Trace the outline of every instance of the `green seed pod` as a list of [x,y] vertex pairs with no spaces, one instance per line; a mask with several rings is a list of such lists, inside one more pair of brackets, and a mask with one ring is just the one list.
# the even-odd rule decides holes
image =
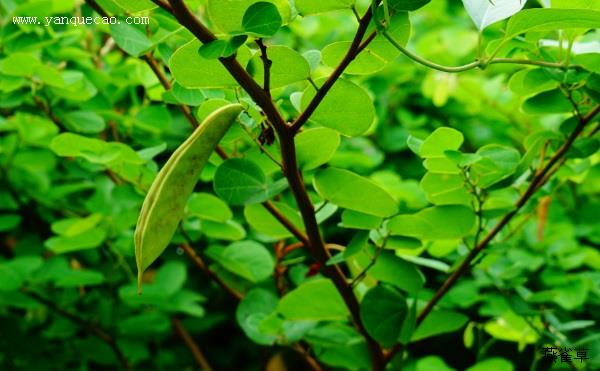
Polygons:
[[134,236],[136,261],[138,270],[138,291],[141,291],[141,281],[144,270],[159,257],[169,244],[184,214],[184,209],[202,170],[215,148],[244,108],[238,104],[231,104],[217,110],[207,117],[200,126],[196,128],[189,138],[178,147],[158,174],[151,186],[144,201],[138,220]]

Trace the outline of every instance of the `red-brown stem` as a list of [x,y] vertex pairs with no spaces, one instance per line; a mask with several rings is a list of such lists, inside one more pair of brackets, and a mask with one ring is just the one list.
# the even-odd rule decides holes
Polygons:
[[[303,219],[309,243],[307,247],[312,257],[324,265],[324,274],[331,279],[343,298],[357,327],[366,340],[371,356],[372,370],[379,371],[384,369],[383,353],[378,343],[368,335],[363,326],[360,318],[358,301],[341,270],[336,266],[329,266],[325,264],[329,257],[317,223],[312,203],[309,198],[297,165],[294,137],[295,131],[290,129],[272,100],[237,61],[234,56],[219,59],[223,65],[236,80],[239,84],[262,109],[279,136],[283,168],[283,172],[287,179]],[[196,36],[203,44],[216,40],[215,36],[191,13],[182,0],[169,0],[174,15],[179,22]],[[357,37],[359,46],[371,16],[369,11],[363,18],[360,23]],[[338,68],[338,79],[345,67]]]

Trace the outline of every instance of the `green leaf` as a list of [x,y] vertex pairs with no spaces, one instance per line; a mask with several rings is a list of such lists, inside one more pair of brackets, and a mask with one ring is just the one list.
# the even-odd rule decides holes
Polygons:
[[538,332],[542,326],[539,319],[529,322],[518,315],[509,310],[500,316],[490,320],[484,324],[484,330],[491,336],[498,339],[508,341],[517,342],[521,344],[531,344],[536,342],[539,338],[539,336],[535,329],[530,326],[531,323],[538,328]]
[[215,40],[209,43],[203,45],[197,50],[200,56],[206,59],[215,59],[223,57],[228,57],[232,55],[237,51],[240,46],[244,44],[247,39],[246,35],[239,35],[241,36],[236,36],[229,40]]
[[458,204],[471,204],[472,195],[467,191],[464,180],[462,175],[448,174],[444,174],[427,172],[421,180],[420,185],[421,189],[425,192],[427,200],[432,203],[437,205]]
[[[395,60],[401,53],[385,36],[378,34],[374,39],[350,64],[346,69],[344,73],[361,75],[364,74],[371,74],[381,70],[389,63]],[[391,24],[386,31],[395,41],[401,45],[406,45],[410,36],[411,26],[407,12],[402,11],[393,15],[391,19]],[[322,51],[323,62],[334,69],[341,61],[347,53],[352,43],[351,41],[340,41],[327,45]]]
[[374,229],[379,227],[383,221],[382,217],[378,217],[348,209],[342,212],[342,223],[339,225],[345,228],[362,229],[369,230]]
[[242,20],[242,25],[245,32],[252,36],[259,37],[271,37],[278,31],[282,24],[282,19],[277,8],[273,3],[263,1],[252,4],[246,11]]
[[497,357],[492,357],[494,358],[489,358],[479,362],[476,364],[468,368],[466,371],[485,371],[489,370],[502,371],[513,371],[514,367],[511,362],[503,358]]
[[[365,90],[352,82],[340,78],[334,85],[309,120],[320,125],[336,130],[344,135],[351,136],[357,136],[362,134],[368,130],[375,118],[375,110],[371,99]],[[301,103],[302,108],[305,109],[313,98],[315,94],[314,88],[310,85],[304,92]],[[319,86],[324,83],[325,79],[318,79],[315,83]],[[347,119],[352,116],[352,120]]]
[[[253,204],[251,205],[247,205],[244,209],[244,215],[249,225],[257,231],[268,236],[279,239],[293,237],[290,231],[285,227],[268,211],[261,204]],[[282,214],[290,221],[301,230],[305,228],[299,212],[285,203],[274,201],[273,203],[278,210]]]
[[494,144],[490,144],[480,148],[477,153],[482,159],[471,166],[471,177],[479,187],[486,188],[508,177],[514,173],[519,164],[521,158],[519,153],[516,149],[504,146]]
[[392,197],[384,190],[370,180],[344,169],[328,168],[316,174],[313,184],[320,196],[338,206],[371,215],[382,217],[390,217],[398,212],[398,207]]
[[[295,138],[298,166],[304,170],[310,170],[318,167],[326,163],[332,158],[340,144],[341,140],[339,134],[335,131],[324,127],[322,128],[313,128],[300,132]],[[318,151],[314,150],[318,147]]]
[[388,228],[392,235],[397,235],[413,237],[425,240],[450,239],[454,239],[463,237],[469,234],[475,225],[476,220],[475,213],[471,208],[460,205],[445,205],[427,208],[411,215],[398,215],[391,219],[388,224]]
[[92,214],[87,217],[81,218],[72,218],[62,219],[55,222],[51,224],[51,230],[55,233],[62,236],[70,237],[82,234],[96,227],[100,223],[103,218],[102,214]]
[[133,56],[138,57],[147,52],[154,46],[152,42],[141,29],[133,25],[128,24],[125,22],[118,22],[118,23],[110,25],[111,34],[117,45],[127,53]]
[[[254,4],[258,3],[260,0],[208,0],[207,9],[209,18],[217,29],[225,33],[234,34],[242,33],[244,29],[242,23],[248,9]],[[288,0],[268,0],[263,2],[268,2],[274,4],[277,8],[278,14],[282,21],[287,21],[291,15],[291,8]]]
[[370,289],[366,294],[360,304],[360,314],[361,320],[365,327],[367,333],[384,346],[389,347],[395,344],[401,330],[402,324],[407,314],[408,308],[404,296],[392,288],[383,285],[379,285]]
[[169,296],[173,295],[182,289],[187,278],[187,272],[186,265],[180,261],[168,261],[159,268],[154,279],[153,284],[160,289],[161,293]]
[[52,237],[45,241],[44,246],[54,253],[59,254],[97,248],[103,243],[106,237],[106,230],[96,228],[73,236],[68,236]]
[[183,104],[190,106],[198,106],[202,104],[206,98],[204,94],[201,89],[187,89],[180,85],[179,83],[175,82],[172,87],[172,91],[173,95],[177,101]]
[[349,11],[354,4],[354,0],[295,0],[295,4],[296,8],[300,14],[305,16],[307,15],[326,12],[343,9],[348,9]]
[[138,269],[138,285],[140,285],[143,271],[154,261],[158,258],[167,247],[180,221],[184,215],[185,207],[203,168],[220,140],[235,121],[242,110],[242,105],[232,104],[216,111],[201,123],[187,140],[182,143],[172,155],[158,174],[151,186],[146,196],[139,215],[134,237],[136,261]]
[[419,269],[413,264],[396,256],[393,252],[387,251],[382,251],[375,263],[368,272],[371,277],[377,280],[391,284],[410,294],[416,294],[422,287],[425,282],[425,278]]
[[[201,44],[198,40],[192,40],[175,51],[169,60],[169,66],[174,78],[182,87],[189,88],[219,88],[234,87],[238,86],[236,80],[232,77],[219,60],[205,58],[198,54]],[[249,59],[250,55],[248,48],[244,46],[238,48],[237,59],[243,67]]]
[[132,149],[128,146],[122,143],[112,142],[105,142],[101,140],[86,137],[71,133],[63,133],[53,138],[49,148],[59,156],[68,157],[81,157],[90,162],[110,166],[119,163],[142,164],[146,162]]
[[369,236],[368,232],[358,232],[353,236],[343,254],[344,258],[347,259],[359,253],[368,246]]
[[532,114],[540,114],[563,113],[571,112],[574,108],[560,89],[553,89],[553,90],[542,92],[534,96],[529,98],[523,102],[522,108],[525,113]]
[[125,10],[129,12],[134,13],[146,10],[150,10],[158,7],[150,0],[113,0],[115,3]]
[[240,224],[233,220],[229,220],[224,223],[220,222],[216,222],[208,220],[204,220],[201,224],[201,230],[204,234],[210,238],[216,239],[220,239],[230,241],[235,241],[240,240],[246,237],[246,232]]
[[13,214],[6,214],[4,215],[0,215],[0,232],[8,231],[17,227],[20,223],[22,219],[23,218],[19,215]]
[[432,0],[388,0],[388,4],[389,8],[395,11],[413,11],[419,9],[427,4]]
[[236,320],[248,338],[257,343],[263,345],[272,345],[277,338],[275,335],[262,333],[259,326],[261,322],[275,311],[277,307],[278,300],[277,296],[273,293],[264,289],[256,288],[249,291],[244,297],[239,304],[236,311]]
[[40,268],[45,263],[39,256],[22,256],[20,257],[16,257],[9,261],[4,262],[0,262],[0,292],[5,292],[18,290],[34,271]]
[[463,5],[479,31],[481,31],[492,24],[510,17],[521,10],[527,1],[521,0],[463,0]]
[[262,281],[269,277],[273,273],[274,263],[272,256],[264,246],[254,241],[241,241],[233,243],[227,247],[213,246],[209,247],[206,251],[206,255],[218,263],[228,271],[255,283]]
[[291,320],[345,320],[348,316],[348,310],[341,296],[331,281],[327,279],[313,279],[303,284],[286,294],[279,302],[277,309],[283,316]]
[[464,141],[464,137],[462,133],[455,129],[446,127],[440,127],[428,136],[422,143],[420,147],[419,154],[422,158],[441,157],[445,157],[444,152],[448,150],[458,150]]
[[102,284],[105,280],[104,273],[91,270],[71,270],[66,274],[60,277],[59,279],[54,282],[57,287],[76,287],[93,286]]
[[74,111],[66,114],[63,121],[69,130],[80,133],[85,134],[94,134],[102,132],[106,127],[105,121],[101,116],[96,113],[92,111]]
[[[429,356],[419,359],[416,363],[415,371],[454,371],[456,370],[448,366],[440,356]],[[501,0],[494,0],[497,1]],[[489,0],[484,0],[487,1]]]
[[234,216],[228,205],[221,199],[209,193],[193,193],[187,203],[187,211],[188,215],[196,216],[201,219],[223,223],[229,220]]
[[249,160],[236,158],[225,160],[217,169],[213,181],[214,189],[218,196],[230,204],[235,205],[242,205],[262,202],[267,200],[280,192],[287,187],[287,182],[285,181],[271,183],[258,165]]
[[581,28],[597,28],[600,23],[600,11],[585,9],[560,9],[540,8],[538,9],[527,9],[520,12],[511,18],[508,23],[506,31],[505,38],[512,38],[520,34],[528,32],[545,32],[554,31],[562,29]]
[[[302,55],[293,49],[286,46],[276,45],[267,47],[267,53],[268,57],[271,62],[270,73],[270,85],[271,89],[280,88],[299,81],[304,81],[310,76],[310,68],[308,62],[302,56]],[[254,79],[261,85],[264,83],[264,66],[259,52],[250,60],[249,67],[253,72]]]
[[41,65],[40,61],[34,54],[18,52],[10,55],[0,61],[0,73],[10,76],[31,77],[38,66],[39,67]]
[[457,331],[465,325],[468,321],[468,317],[460,313],[446,310],[434,310],[429,314],[413,334],[410,342],[415,342],[426,338],[446,333],[449,333]]

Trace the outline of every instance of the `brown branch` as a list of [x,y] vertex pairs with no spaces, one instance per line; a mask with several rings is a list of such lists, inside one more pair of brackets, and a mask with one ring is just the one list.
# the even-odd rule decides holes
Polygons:
[[[331,279],[344,300],[358,329],[366,340],[371,356],[373,370],[379,371],[384,369],[383,353],[379,345],[365,330],[360,318],[359,303],[345,277],[338,266],[327,266],[326,263],[329,257],[315,217],[314,208],[305,188],[297,163],[294,135],[295,131],[290,129],[271,99],[257,83],[237,61],[234,55],[226,58],[219,58],[222,64],[239,84],[262,109],[278,134],[280,141],[280,147],[282,156],[283,172],[287,179],[303,219],[309,243],[307,247],[312,257],[323,265],[325,275]],[[191,13],[182,0],[169,0],[175,17],[179,22],[196,36],[203,43],[211,42],[217,38]],[[368,11],[359,27],[356,44],[360,44],[371,17]],[[337,69],[341,76],[343,68]],[[320,101],[313,103],[315,108]],[[323,89],[323,94],[327,93]]]
[[376,33],[372,33],[364,43],[361,43],[372,17],[371,8],[370,8],[360,20],[356,34],[347,52],[342,60],[329,77],[317,92],[306,108],[294,122],[292,125],[293,132],[297,132],[306,122],[311,116],[333,86],[343,73],[348,66],[358,55],[374,38]]
[[213,369],[210,365],[207,359],[199,347],[199,346],[194,340],[191,335],[183,325],[181,321],[177,318],[172,318],[172,325],[175,332],[182,340],[188,348],[192,354],[194,358],[202,370],[208,371],[212,371]]
[[343,273],[337,265],[327,265],[326,263],[330,257],[323,241],[315,215],[314,207],[306,191],[303,180],[299,171],[297,164],[296,152],[294,140],[292,132],[280,137],[280,141],[284,171],[297,204],[303,219],[306,231],[310,244],[307,246],[312,257],[318,262],[322,264],[324,274],[331,279],[342,297],[349,310],[354,323],[365,339],[371,355],[372,369],[376,371],[384,369],[383,354],[380,346],[366,331],[360,318],[359,304],[352,289]]
[[215,273],[208,267],[200,255],[187,243],[184,243],[179,245],[196,266],[201,270],[211,279],[221,287],[226,292],[237,300],[241,300],[244,296],[242,294],[230,287]]
[[258,38],[255,43],[259,46],[261,54],[260,56],[263,63],[264,74],[264,78],[263,89],[268,96],[271,97],[270,88],[270,69],[272,65],[272,61],[268,57],[267,48],[262,39]]
[[[230,74],[238,83],[263,110],[275,128],[279,133],[285,132],[287,128],[285,121],[272,100],[240,64],[237,60],[235,54],[231,56],[218,58]],[[215,35],[200,22],[190,11],[185,4],[183,0],[168,0],[173,10],[173,14],[178,21],[203,43],[208,43],[217,39]]]
[[106,331],[97,325],[75,315],[59,306],[54,302],[32,291],[24,289],[21,291],[31,298],[42,304],[53,311],[74,323],[90,334],[98,338],[109,346],[124,369],[131,370],[131,366],[116,342],[115,338]]

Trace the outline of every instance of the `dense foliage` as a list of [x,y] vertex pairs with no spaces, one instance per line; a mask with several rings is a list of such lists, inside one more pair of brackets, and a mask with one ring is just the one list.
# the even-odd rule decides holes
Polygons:
[[[0,370],[90,369],[393,370],[483,370],[600,369],[600,225],[600,123],[600,2],[593,0],[188,0],[0,0]],[[29,24],[14,17],[39,17],[40,24]]]

